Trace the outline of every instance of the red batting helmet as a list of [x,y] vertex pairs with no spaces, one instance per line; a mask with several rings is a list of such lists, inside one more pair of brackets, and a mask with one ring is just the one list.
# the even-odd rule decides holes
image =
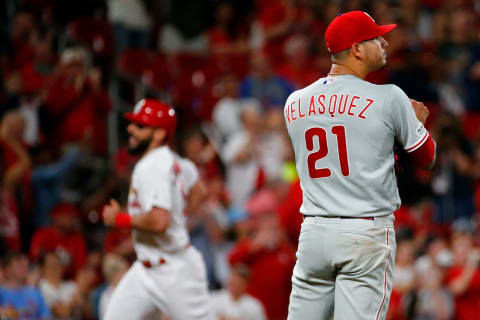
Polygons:
[[141,99],[135,106],[133,112],[125,113],[124,117],[132,122],[140,125],[158,128],[162,128],[166,130],[169,138],[172,138],[175,132],[177,121],[176,113],[174,109],[168,105],[160,101],[152,99]]

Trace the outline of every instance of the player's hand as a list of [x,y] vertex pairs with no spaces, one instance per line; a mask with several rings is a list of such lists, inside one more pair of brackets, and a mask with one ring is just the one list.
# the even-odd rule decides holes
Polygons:
[[410,99],[413,108],[416,114],[418,120],[423,124],[425,124],[427,117],[428,119],[429,112],[428,108],[421,102],[417,101],[413,99]]
[[109,204],[105,205],[105,206],[102,213],[103,219],[106,226],[115,226],[115,220],[117,215],[121,210],[119,203],[115,200],[111,199]]

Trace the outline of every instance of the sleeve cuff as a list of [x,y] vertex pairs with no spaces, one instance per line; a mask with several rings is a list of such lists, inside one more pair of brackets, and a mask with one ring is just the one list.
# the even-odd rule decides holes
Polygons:
[[427,140],[427,139],[429,136],[429,134],[427,130],[425,130],[425,135],[416,143],[412,146],[408,148],[405,148],[405,151],[408,153],[410,153],[416,150],[422,146]]

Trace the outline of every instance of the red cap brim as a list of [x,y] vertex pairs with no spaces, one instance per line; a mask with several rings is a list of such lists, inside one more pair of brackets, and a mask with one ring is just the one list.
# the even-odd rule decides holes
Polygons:
[[124,118],[125,118],[130,121],[134,121],[135,117],[134,118],[134,113],[132,112],[128,112],[123,114]]
[[124,113],[124,118],[125,118],[131,122],[136,123],[141,125],[145,125],[144,121],[142,121],[141,117],[138,117],[135,113],[131,112],[126,112],[128,113]]
[[378,27],[378,29],[379,33],[378,36],[382,36],[391,31],[397,27],[397,24],[391,24],[387,25],[383,25]]

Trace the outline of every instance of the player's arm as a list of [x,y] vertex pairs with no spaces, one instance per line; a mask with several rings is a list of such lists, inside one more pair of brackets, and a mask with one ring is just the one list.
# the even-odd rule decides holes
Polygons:
[[203,202],[207,197],[207,193],[205,185],[200,181],[197,181],[192,187],[189,192],[187,196],[187,206],[185,210],[185,214],[188,215],[196,211]]
[[406,152],[410,154],[411,159],[416,167],[427,169],[432,169],[435,163],[436,149],[435,142],[428,131],[424,126],[429,114],[428,108],[422,103],[408,98],[402,90],[396,86],[392,86],[387,98],[387,109],[386,107],[387,122],[391,124],[391,128],[394,134],[399,140],[405,149]]
[[169,211],[162,208],[154,207],[147,213],[131,216],[128,213],[122,212],[120,206],[117,201],[111,200],[109,204],[104,207],[103,212],[103,217],[105,225],[113,227],[126,227],[159,233],[165,232],[171,224],[171,216]]
[[[417,149],[411,152],[410,155],[413,162],[417,167],[430,170],[434,167],[436,159],[436,143],[428,132],[425,142],[421,142],[421,146]],[[427,107],[421,102],[411,99],[410,100],[416,116],[419,121],[424,125],[429,115],[429,111]]]

